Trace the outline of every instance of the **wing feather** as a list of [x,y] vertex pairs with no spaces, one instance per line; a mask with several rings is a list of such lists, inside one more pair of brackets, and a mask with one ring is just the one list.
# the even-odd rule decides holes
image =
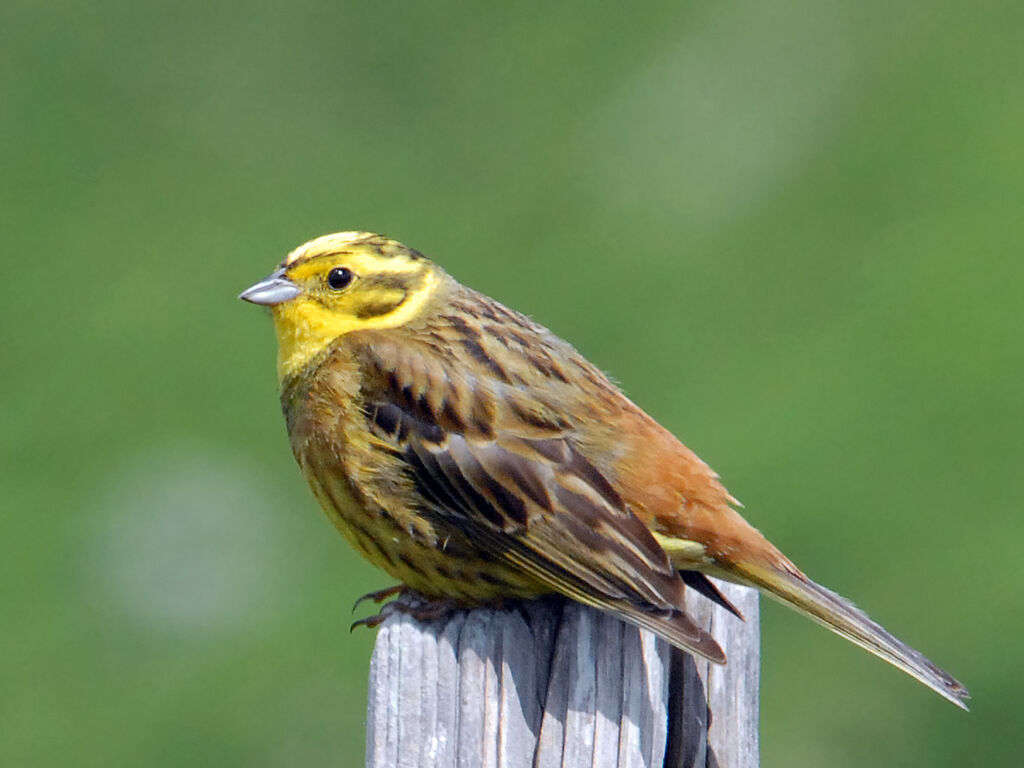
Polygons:
[[[407,348],[397,355],[385,345],[367,347],[366,360],[377,374],[364,383],[365,408],[377,435],[391,443],[402,458],[424,502],[424,511],[442,524],[457,527],[487,555],[514,564],[546,587],[650,629],[674,644],[720,663],[726,659],[717,643],[682,611],[684,584],[667,555],[643,523],[629,510],[610,481],[581,453],[563,422],[556,428],[541,429],[535,419],[518,428],[515,410],[522,410],[523,390],[515,390],[515,409],[506,404],[501,387],[468,381],[465,371],[454,377],[426,356],[411,357]],[[420,389],[428,382],[432,391],[428,394]]]

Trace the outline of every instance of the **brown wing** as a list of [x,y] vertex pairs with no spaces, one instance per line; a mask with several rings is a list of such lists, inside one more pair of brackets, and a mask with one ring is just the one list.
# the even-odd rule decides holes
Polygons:
[[719,646],[681,610],[684,584],[663,550],[607,479],[577,450],[570,425],[552,412],[549,404],[531,400],[529,392],[488,375],[475,375],[473,365],[455,368],[442,352],[409,344],[395,345],[376,333],[357,348],[364,373],[364,405],[377,435],[391,444],[404,461],[424,502],[424,513],[463,531],[487,556],[505,560],[553,590],[612,613],[651,630],[673,644],[721,663],[726,660]]

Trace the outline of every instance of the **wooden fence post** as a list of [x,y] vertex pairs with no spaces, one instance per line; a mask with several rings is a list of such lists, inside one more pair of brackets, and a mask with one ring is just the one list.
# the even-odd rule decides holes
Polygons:
[[757,592],[716,580],[716,584],[747,618],[743,623],[692,590],[687,590],[687,608],[693,618],[713,634],[730,659],[723,668],[675,650],[649,633],[582,605],[553,598],[499,610],[487,609],[453,613],[437,621],[421,622],[397,612],[380,626],[370,670],[366,764],[370,768],[748,768],[758,766],[759,617]]

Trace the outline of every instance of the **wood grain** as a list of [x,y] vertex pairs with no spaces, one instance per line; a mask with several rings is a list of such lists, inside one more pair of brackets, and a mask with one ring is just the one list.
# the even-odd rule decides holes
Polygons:
[[746,615],[744,623],[690,590],[686,607],[697,622],[714,634],[730,661],[722,668],[679,651],[648,633],[588,607],[556,599],[451,614],[440,620],[422,622],[397,612],[381,625],[371,663],[365,765],[374,768],[553,768],[716,766],[720,768],[751,768],[758,765],[758,689],[759,655],[758,599],[755,591],[716,581],[723,593]]

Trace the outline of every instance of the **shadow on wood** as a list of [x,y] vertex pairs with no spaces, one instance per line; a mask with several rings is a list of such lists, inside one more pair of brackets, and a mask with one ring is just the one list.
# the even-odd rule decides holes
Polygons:
[[425,623],[397,613],[381,625],[371,665],[366,764],[374,768],[417,767],[571,768],[597,766],[648,768],[703,766],[747,768],[758,764],[757,711],[759,653],[757,592],[716,581],[748,619],[744,623],[690,590],[686,605],[696,621],[709,629],[726,651],[730,664],[721,668],[677,651],[648,633],[583,605],[552,598],[500,610],[486,609],[453,613],[441,620]]

